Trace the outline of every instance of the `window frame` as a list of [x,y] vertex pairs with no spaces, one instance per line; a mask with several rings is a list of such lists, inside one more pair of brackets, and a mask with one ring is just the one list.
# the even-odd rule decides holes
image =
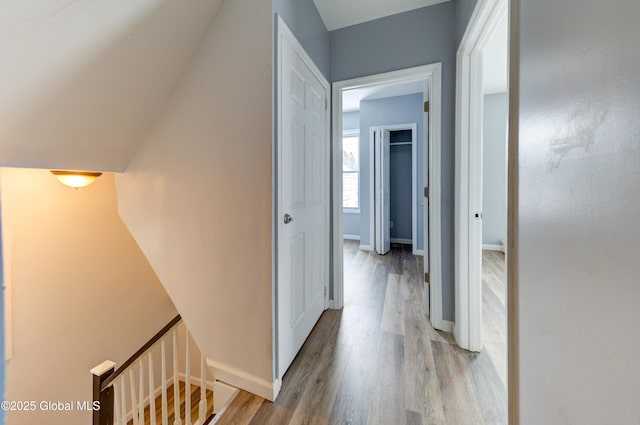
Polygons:
[[[360,185],[361,169],[360,158],[358,158],[358,171],[352,171],[346,172],[352,174],[357,173],[358,177],[358,208],[353,208],[345,207],[343,202],[343,213],[348,214],[359,214],[361,211],[361,194]],[[360,157],[360,149],[361,145],[360,134],[360,129],[352,129],[350,130],[344,130],[342,136],[342,141],[341,146],[343,142],[344,144],[344,139],[347,138],[358,137],[358,154]],[[342,177],[344,183],[344,164],[343,162]],[[344,184],[343,186],[343,198],[344,196]]]

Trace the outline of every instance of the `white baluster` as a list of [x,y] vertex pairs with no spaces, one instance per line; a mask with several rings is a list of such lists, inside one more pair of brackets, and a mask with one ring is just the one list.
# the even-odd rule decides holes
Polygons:
[[173,381],[174,391],[174,406],[175,414],[174,425],[182,425],[182,421],[180,417],[180,400],[179,389],[178,366],[178,337],[177,330],[178,329],[174,328],[173,333],[173,373],[174,377]]
[[164,337],[161,342],[161,367],[162,389],[162,406],[161,410],[162,412],[162,425],[168,425],[167,385],[166,372],[166,360],[165,341]]
[[124,376],[124,374],[120,380],[119,379],[120,387],[120,394],[122,410],[122,415],[120,418],[120,425],[127,425],[126,416],[127,416],[126,399],[125,390],[126,386]]
[[141,424],[144,424],[144,378],[143,374],[144,374],[143,362],[142,357],[139,362],[139,419]]
[[201,360],[200,365],[201,373],[200,380],[201,378],[200,388],[201,396],[200,400],[199,413],[199,423],[203,423],[206,419],[207,407],[206,394],[207,390],[206,381],[206,370],[205,359],[204,354],[201,353]]
[[191,379],[190,356],[190,340],[188,331],[185,331],[186,349],[186,359],[185,372],[186,376],[185,389],[185,425],[191,425]]
[[118,424],[121,420],[122,414],[122,408],[121,403],[120,392],[119,383],[121,379],[117,379],[119,380],[115,381],[112,387],[114,394],[114,423]]
[[132,407],[133,425],[140,425],[139,420],[137,408],[138,408],[138,404],[136,396],[136,391],[133,374],[134,368],[132,367],[129,371],[130,382],[131,396],[132,403]]
[[156,415],[155,396],[154,373],[152,352],[150,351],[148,355],[149,371],[149,399],[150,421],[150,425],[156,425]]

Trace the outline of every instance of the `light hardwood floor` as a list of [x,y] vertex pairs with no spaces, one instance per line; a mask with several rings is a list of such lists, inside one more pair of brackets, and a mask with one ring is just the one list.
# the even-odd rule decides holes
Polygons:
[[435,331],[429,324],[422,307],[422,258],[411,255],[410,246],[395,245],[389,254],[382,256],[359,250],[357,243],[345,241],[345,308],[341,311],[326,311],[307,340],[285,376],[280,394],[274,404],[242,391],[220,418],[219,425],[268,424],[336,424],[425,425],[430,424],[465,425],[506,425],[506,409],[504,335],[504,258],[502,254],[486,252],[482,257],[485,273],[483,277],[486,350],[479,354],[466,352],[455,345],[451,335]]

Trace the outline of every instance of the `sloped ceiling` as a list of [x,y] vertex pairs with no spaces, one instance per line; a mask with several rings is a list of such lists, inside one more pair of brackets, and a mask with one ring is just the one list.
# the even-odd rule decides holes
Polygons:
[[450,0],[313,0],[326,26],[329,31],[404,12],[449,1]]
[[3,0],[0,4],[0,166],[118,171],[123,171],[136,150],[145,132],[164,105],[168,96],[197,47],[222,0]]

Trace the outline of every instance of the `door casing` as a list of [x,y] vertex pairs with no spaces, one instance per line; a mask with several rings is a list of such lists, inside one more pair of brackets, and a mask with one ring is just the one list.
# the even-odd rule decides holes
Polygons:
[[429,224],[425,228],[425,240],[429,245],[429,261],[425,261],[425,269],[428,269],[430,276],[428,291],[429,296],[423,298],[431,300],[427,309],[432,325],[437,329],[450,332],[453,326],[452,322],[444,321],[442,313],[442,268],[441,249],[442,245],[441,230],[441,138],[442,116],[442,63],[438,63],[336,82],[332,86],[332,120],[333,124],[332,141],[332,255],[332,274],[330,308],[341,309],[344,305],[343,225],[342,192],[342,91],[347,90],[393,83],[405,83],[419,81],[424,81],[424,101],[430,104],[429,119],[424,121],[423,133],[427,142],[422,160],[425,163],[423,181],[428,182],[430,194],[429,199]]
[[482,166],[483,72],[482,50],[486,45],[491,35],[507,12],[507,0],[479,0],[476,6],[457,53],[456,105],[455,182],[455,322],[453,331],[456,341],[460,347],[472,351],[479,352],[482,348],[482,270],[481,264],[482,252]]

